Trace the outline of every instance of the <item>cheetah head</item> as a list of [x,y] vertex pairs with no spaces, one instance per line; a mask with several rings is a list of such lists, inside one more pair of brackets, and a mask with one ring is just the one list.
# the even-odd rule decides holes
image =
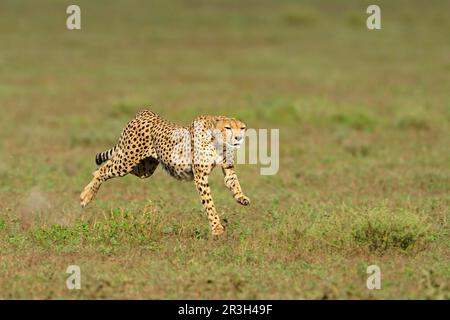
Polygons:
[[217,132],[216,139],[218,143],[225,144],[232,149],[235,149],[239,148],[244,140],[244,137],[246,129],[246,124],[239,120],[232,118],[220,116],[216,118],[215,128]]

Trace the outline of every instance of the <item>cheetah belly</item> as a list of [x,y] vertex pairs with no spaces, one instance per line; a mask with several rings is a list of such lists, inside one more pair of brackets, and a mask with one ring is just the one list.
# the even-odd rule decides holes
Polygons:
[[180,164],[170,165],[162,163],[163,168],[173,177],[179,180],[184,180],[189,181],[193,180],[194,177],[191,164]]
[[[192,160],[188,156],[190,153],[191,146],[183,140],[184,136],[187,132],[182,131],[180,136],[174,136],[173,131],[177,128],[173,128],[167,133],[162,134],[155,133],[153,139],[153,147],[156,158],[165,171],[166,171],[173,177],[179,180],[193,180],[194,178],[192,167]],[[164,143],[164,141],[168,141],[168,143]]]

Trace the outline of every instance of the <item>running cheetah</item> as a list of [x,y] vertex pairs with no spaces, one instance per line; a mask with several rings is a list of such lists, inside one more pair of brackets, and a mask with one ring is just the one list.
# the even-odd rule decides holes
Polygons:
[[173,177],[180,180],[193,180],[207,214],[211,229],[212,235],[221,235],[224,231],[214,205],[208,181],[209,174],[215,166],[220,165],[223,171],[225,185],[232,193],[236,201],[242,205],[246,206],[250,205],[250,200],[243,192],[234,169],[234,149],[239,148],[244,139],[246,125],[237,119],[221,116],[201,116],[196,118],[190,126],[182,127],[164,119],[149,110],[145,110],[138,113],[135,118],[128,123],[121,135],[117,145],[110,149],[96,155],[96,163],[101,166],[93,174],[93,178],[80,195],[81,204],[83,208],[92,200],[102,183],[111,178],[124,176],[130,173],[141,178],[147,178],[151,176],[159,164]]

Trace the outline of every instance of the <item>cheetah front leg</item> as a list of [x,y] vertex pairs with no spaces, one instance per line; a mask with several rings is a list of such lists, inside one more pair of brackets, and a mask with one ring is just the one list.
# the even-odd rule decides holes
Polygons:
[[216,211],[213,201],[208,181],[209,173],[211,169],[207,170],[201,165],[194,165],[194,181],[202,202],[202,204],[206,212],[213,235],[220,235],[224,233],[224,227],[220,224],[220,219]]
[[243,193],[239,182],[233,166],[226,165],[222,165],[222,169],[224,176],[224,180],[225,184],[227,187],[232,193],[236,201],[242,205],[247,206],[250,204],[250,199],[243,194],[245,193]]

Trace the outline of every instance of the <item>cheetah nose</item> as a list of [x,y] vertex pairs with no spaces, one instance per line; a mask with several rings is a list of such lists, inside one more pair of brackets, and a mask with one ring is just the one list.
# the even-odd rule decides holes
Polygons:
[[234,138],[238,141],[240,141],[242,138],[242,136],[237,136]]

